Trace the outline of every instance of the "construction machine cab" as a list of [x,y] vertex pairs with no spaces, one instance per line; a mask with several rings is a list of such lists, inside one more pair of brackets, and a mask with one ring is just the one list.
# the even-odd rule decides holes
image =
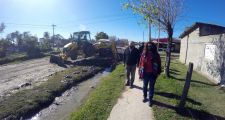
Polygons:
[[83,41],[81,42],[86,41],[90,41],[91,40],[90,33],[89,31],[81,31],[79,32],[75,32],[73,33],[73,37],[75,42],[80,42]]

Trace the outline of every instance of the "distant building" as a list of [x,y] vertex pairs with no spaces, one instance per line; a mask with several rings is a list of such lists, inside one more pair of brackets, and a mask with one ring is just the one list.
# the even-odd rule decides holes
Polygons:
[[127,40],[129,39],[119,39],[117,40],[116,41],[116,45],[120,47],[123,47],[128,46],[129,41]]
[[44,40],[44,38],[39,38],[39,42],[38,40],[39,43],[44,43],[45,38]]
[[224,52],[225,46],[225,27],[211,24],[205,23],[196,22],[191,26],[186,29],[180,36],[181,40],[180,61],[183,63],[187,64],[190,62],[194,63],[194,69],[201,72],[204,75],[213,80],[217,83],[225,83],[225,50]]
[[[168,38],[160,38],[158,39],[152,39],[153,42],[157,44],[155,45],[159,44],[159,49],[162,50],[166,50],[168,41]],[[175,37],[172,42],[171,51],[174,52],[179,52],[180,50],[180,43],[181,43],[179,39],[175,39]]]

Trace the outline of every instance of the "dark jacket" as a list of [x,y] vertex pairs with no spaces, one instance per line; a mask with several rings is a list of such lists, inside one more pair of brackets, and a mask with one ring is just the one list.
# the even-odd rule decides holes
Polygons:
[[129,65],[136,65],[138,62],[139,57],[139,53],[138,49],[134,47],[133,49],[130,49],[130,47],[127,47],[124,52],[124,58],[123,56],[124,60],[124,64]]

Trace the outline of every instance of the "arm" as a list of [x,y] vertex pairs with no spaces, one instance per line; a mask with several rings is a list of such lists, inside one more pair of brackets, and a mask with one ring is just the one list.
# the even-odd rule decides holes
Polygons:
[[137,48],[137,52],[136,55],[137,53],[136,58],[137,56],[136,60],[137,58],[137,68],[139,66],[140,60],[141,55],[139,50]]
[[162,71],[161,68],[162,70],[161,65],[161,59],[159,53],[158,56],[158,61],[159,69],[158,73],[159,75]]
[[123,58],[123,62],[125,66],[126,58],[126,48],[124,51]]

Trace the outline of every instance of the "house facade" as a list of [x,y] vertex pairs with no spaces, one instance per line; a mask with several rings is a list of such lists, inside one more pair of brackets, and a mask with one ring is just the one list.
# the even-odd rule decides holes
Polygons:
[[220,26],[211,24],[197,22],[192,25],[192,26],[188,28],[180,35],[181,41],[180,57],[179,59],[182,63],[189,64],[190,61],[194,64],[194,68],[197,72],[198,71],[212,80],[216,83],[219,83],[224,84],[225,82],[225,51],[224,53],[225,47],[225,43],[224,45],[225,39],[225,27]]
[[[159,45],[159,48],[165,50],[166,50],[168,42],[169,41],[168,38],[162,38],[156,39],[157,38],[153,39],[152,38],[152,42],[153,42],[157,45]],[[174,52],[179,52],[180,50],[180,40],[178,39],[173,38],[172,42],[171,51]]]

